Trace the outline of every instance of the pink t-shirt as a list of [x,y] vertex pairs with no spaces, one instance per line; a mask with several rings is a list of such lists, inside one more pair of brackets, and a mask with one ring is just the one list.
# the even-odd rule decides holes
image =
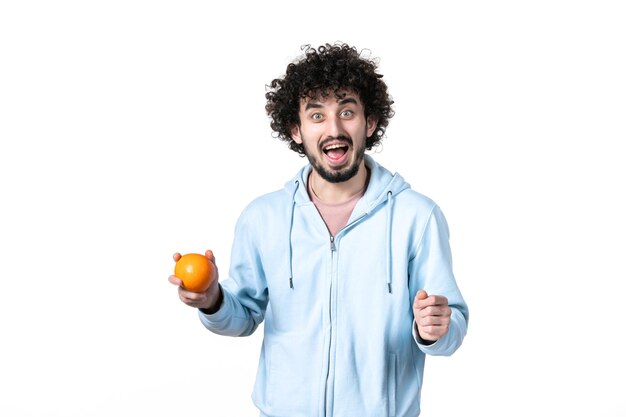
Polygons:
[[346,201],[341,203],[333,204],[325,203],[316,196],[311,186],[311,181],[308,181],[308,192],[310,197],[328,228],[331,235],[334,236],[346,225],[356,204],[363,195],[366,187],[358,193]]

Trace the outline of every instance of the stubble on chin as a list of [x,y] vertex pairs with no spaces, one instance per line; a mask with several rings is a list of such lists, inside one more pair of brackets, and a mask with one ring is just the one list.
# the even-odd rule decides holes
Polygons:
[[365,153],[365,147],[358,149],[356,155],[357,157],[351,165],[345,168],[334,170],[324,168],[319,161],[309,155],[305,149],[305,154],[313,168],[321,178],[330,183],[339,183],[347,181],[354,177],[358,172]]

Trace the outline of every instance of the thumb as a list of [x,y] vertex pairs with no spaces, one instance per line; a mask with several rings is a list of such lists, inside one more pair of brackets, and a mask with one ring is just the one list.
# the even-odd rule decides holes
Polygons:
[[423,300],[427,298],[428,296],[427,292],[424,290],[420,290],[419,292],[418,290],[417,297],[416,295],[417,300]]

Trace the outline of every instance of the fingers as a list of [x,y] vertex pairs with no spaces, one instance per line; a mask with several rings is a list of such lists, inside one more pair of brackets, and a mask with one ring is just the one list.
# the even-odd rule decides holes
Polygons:
[[214,309],[219,306],[219,303],[222,298],[222,291],[220,285],[216,283],[207,290],[208,291],[198,293],[187,290],[183,287],[179,287],[178,290],[179,299],[186,305],[197,308]]
[[168,279],[168,280],[171,284],[179,286],[179,287],[182,286],[182,282],[179,278],[174,275],[170,275]]
[[202,301],[206,297],[204,293],[198,293],[187,290],[183,287],[179,287],[178,291],[179,295],[179,298],[183,301],[188,304],[192,304],[196,302]]
[[215,257],[212,251],[213,250],[206,250],[205,252],[205,256],[213,263],[214,267],[215,275],[215,279],[218,279],[219,275],[218,266],[217,268]]
[[441,325],[435,326],[422,326],[418,325],[418,332],[420,337],[424,340],[430,342],[435,342],[445,335],[448,330],[448,326]]
[[[205,252],[205,256],[214,263],[215,263],[215,258],[213,253],[212,250],[206,250]],[[179,253],[177,252],[173,254],[173,258],[175,262],[176,262],[183,256]]]
[[201,300],[200,299],[205,295],[201,293],[197,293],[189,291],[184,288],[183,283],[179,278],[174,275],[169,275],[168,281],[172,284],[178,286],[178,292],[180,300],[186,304],[191,305]]
[[443,305],[448,306],[448,301],[446,297],[438,295],[430,295],[429,297],[425,290],[420,290],[416,295],[414,302],[414,309],[422,309],[431,306]]
[[427,315],[416,317],[416,320],[420,326],[437,326],[448,325],[450,322],[450,318],[451,314],[449,312],[442,311],[442,314],[432,315]]
[[448,305],[448,301],[446,297],[437,295],[427,295],[426,291],[420,290],[416,295],[413,308],[415,318],[419,325],[436,325],[447,324],[451,315],[451,310]]
[[433,342],[438,340],[447,333],[450,323],[450,314],[444,314],[442,315],[430,315],[421,317],[415,316],[415,322],[417,325],[418,333],[422,339]]

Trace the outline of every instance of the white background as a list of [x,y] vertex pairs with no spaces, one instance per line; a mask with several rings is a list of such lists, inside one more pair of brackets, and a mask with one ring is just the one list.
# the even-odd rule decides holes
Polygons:
[[240,339],[220,337],[203,330],[194,310],[181,304],[167,278],[173,271],[172,253],[214,250],[223,274],[227,270],[234,224],[243,206],[257,195],[281,187],[305,161],[272,136],[264,106],[265,85],[281,75],[305,44],[345,41],[380,58],[380,69],[395,101],[396,115],[375,158],[440,204],[449,221],[457,280],[471,308],[469,332],[462,348],[452,357],[427,359],[422,400],[424,417],[467,416],[626,416],[624,340],[625,221],[626,57],[626,13],[622,1],[448,1],[410,2],[337,1],[287,2],[124,1],[3,1],[0,10],[0,416],[256,416],[250,397],[262,334]]

